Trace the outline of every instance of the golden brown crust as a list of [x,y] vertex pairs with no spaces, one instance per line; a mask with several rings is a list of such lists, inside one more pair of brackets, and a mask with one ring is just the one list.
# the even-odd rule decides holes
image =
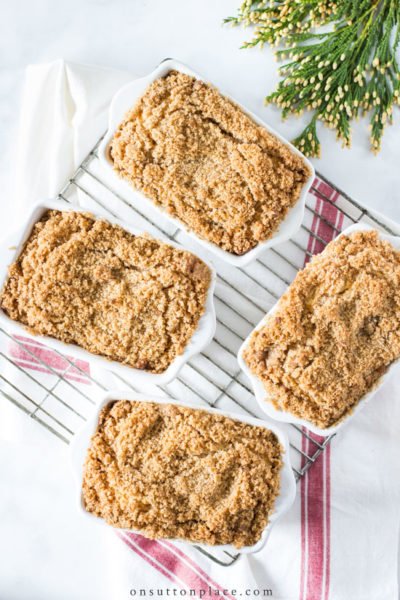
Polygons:
[[400,356],[400,254],[390,244],[379,239],[377,231],[369,231],[343,236],[332,242],[299,273],[279,303],[277,311],[272,314],[262,328],[254,333],[243,357],[252,372],[261,379],[274,406],[311,422],[322,429],[333,426],[346,416],[366,393],[375,385],[391,363]]
[[223,96],[214,87],[187,75],[173,71],[153,82],[126,117],[117,130],[111,143],[110,152],[117,173],[201,237],[234,254],[241,255],[272,236],[289,210],[298,200],[303,186],[310,174],[306,163],[277,138],[258,125],[237,106]]
[[280,488],[281,447],[275,435],[267,429],[239,422],[220,415],[171,404],[161,404],[133,401],[117,401],[106,406],[101,412],[97,430],[92,439],[85,463],[83,483],[83,496],[86,510],[106,520],[109,524],[121,528],[138,530],[150,538],[178,538],[211,545],[222,544],[234,544],[237,548],[256,544],[266,526]]
[[135,236],[116,226],[87,214],[51,210],[35,226],[18,260],[9,268],[9,277],[1,294],[1,306],[10,318],[24,324],[34,333],[53,337],[64,342],[78,345],[92,353],[137,368],[159,373],[165,371],[174,359],[183,352],[195,330],[204,311],[211,275],[209,268],[198,258],[189,252],[177,249],[147,236]]

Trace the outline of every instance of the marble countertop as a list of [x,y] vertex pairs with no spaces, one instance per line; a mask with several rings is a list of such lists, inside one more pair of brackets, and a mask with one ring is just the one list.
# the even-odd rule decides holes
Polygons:
[[[250,31],[221,25],[223,18],[234,13],[241,0],[205,0],[201,3],[190,0],[73,0],[62,2],[20,0],[3,4],[0,28],[0,153],[0,181],[3,199],[0,205],[0,223],[7,224],[13,209],[13,179],[24,175],[13,173],[14,143],[18,126],[20,96],[25,66],[30,63],[45,62],[58,58],[125,69],[139,76],[149,72],[161,59],[172,56],[186,62],[209,79],[218,81],[221,87],[267,121],[286,137],[292,138],[301,130],[303,120],[290,119],[283,124],[277,109],[263,106],[263,98],[278,81],[276,65],[268,49],[239,50],[241,43],[250,36]],[[0,598],[8,599],[50,600],[106,599],[107,557],[100,551],[104,530],[78,517],[71,499],[71,478],[66,447],[0,397],[2,420],[0,452],[0,557]],[[355,128],[353,146],[349,151],[341,149],[332,132],[321,128],[322,158],[314,161],[316,169],[357,200],[400,222],[400,138],[398,124],[388,129],[381,152],[376,158],[369,150],[366,123],[360,121]]]

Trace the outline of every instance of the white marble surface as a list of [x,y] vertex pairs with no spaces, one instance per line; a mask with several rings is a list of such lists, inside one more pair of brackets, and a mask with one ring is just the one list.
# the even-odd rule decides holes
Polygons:
[[[25,65],[30,63],[48,61],[61,57],[71,60],[127,69],[139,75],[149,72],[163,57],[172,56],[186,62],[248,106],[286,136],[292,137],[301,129],[301,122],[292,119],[283,124],[275,108],[263,106],[263,98],[277,80],[276,67],[268,50],[239,50],[240,44],[251,32],[221,26],[222,18],[233,13],[241,0],[168,0],[70,0],[66,2],[16,0],[2,3],[2,17],[0,21],[0,153],[0,182],[2,193],[0,208],[0,223],[6,226],[13,209],[13,179],[24,175],[13,173],[13,151],[18,119],[19,99]],[[104,530],[82,520],[75,511],[72,499],[72,482],[65,446],[1,399],[0,406],[4,439],[0,446],[0,599],[55,600],[106,599],[107,558],[100,550]],[[388,130],[381,154],[376,158],[369,152],[366,128],[360,122],[356,128],[352,150],[344,152],[335,141],[331,131],[321,131],[323,158],[315,162],[316,168],[358,200],[400,221],[400,138],[398,124]],[[24,442],[16,441],[16,432],[24,430]]]

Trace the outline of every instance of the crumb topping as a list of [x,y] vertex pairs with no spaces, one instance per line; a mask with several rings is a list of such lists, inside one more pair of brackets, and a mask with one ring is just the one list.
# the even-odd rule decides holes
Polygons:
[[218,92],[214,87],[180,72],[172,71],[164,77],[155,80],[124,119],[115,134],[110,147],[110,152],[116,172],[158,205],[166,210],[199,236],[234,254],[242,255],[273,235],[289,210],[298,200],[303,186],[310,174],[306,163],[276,137],[257,124],[236,105]]
[[281,447],[274,433],[264,428],[243,423],[221,415],[171,404],[160,404],[135,401],[117,401],[108,405],[101,411],[97,430],[92,439],[85,463],[82,492],[86,510],[104,519],[111,525],[121,528],[138,530],[150,538],[176,538],[213,545],[220,544],[234,544],[237,548],[256,544],[266,526],[280,488]]
[[76,212],[49,210],[35,226],[17,261],[10,266],[8,279],[1,293],[0,302],[2,308],[10,318],[27,326],[33,333],[50,336],[67,343],[75,344],[94,354],[137,368],[159,373],[165,371],[174,359],[182,353],[197,327],[204,310],[211,277],[210,269],[198,258],[189,252],[172,247],[148,236],[136,236],[109,222]]
[[332,242],[299,273],[280,301],[277,310],[260,330],[254,333],[244,353],[244,358],[252,372],[262,380],[270,400],[275,407],[307,420],[321,428],[327,428],[336,424],[348,414],[365,394],[372,389],[393,361],[400,357],[400,254],[390,243],[380,240],[376,230],[343,236]]

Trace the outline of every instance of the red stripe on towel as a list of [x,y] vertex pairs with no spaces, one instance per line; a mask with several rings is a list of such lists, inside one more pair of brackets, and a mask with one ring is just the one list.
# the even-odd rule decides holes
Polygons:
[[325,581],[323,599],[328,600],[329,596],[330,580],[330,566],[331,546],[330,542],[331,538],[330,532],[331,526],[330,510],[331,506],[330,500],[331,496],[331,479],[330,475],[331,453],[331,449],[329,445],[325,452],[325,469],[327,474],[326,479],[326,487],[325,492],[327,500],[326,504],[325,519],[326,536],[329,543],[326,546],[326,564]]
[[159,572],[166,577],[171,581],[175,583],[179,583],[171,573],[159,565],[150,557],[144,553],[123,533],[116,533],[120,539],[132,550],[151,565]]
[[[301,556],[300,589],[300,600],[328,600],[329,595],[330,573],[330,468],[331,450],[329,445],[312,467],[301,480]],[[308,241],[308,251],[313,254],[321,252],[327,243],[336,237],[343,225],[343,216],[334,205],[339,198],[339,194],[324,182],[317,179],[314,184],[316,200],[315,205],[315,213],[311,227],[312,232]],[[303,436],[302,445],[302,450],[309,455],[314,453],[317,445]],[[320,443],[325,439],[307,432],[311,439]],[[305,257],[305,263],[309,261],[309,256]],[[307,460],[303,458],[303,466]]]
[[159,542],[148,539],[138,534],[124,531],[124,535],[130,540],[133,545],[141,551],[145,560],[154,566],[157,565],[157,570],[161,569],[166,572],[169,579],[174,578],[184,587],[195,590],[196,594],[204,598],[229,598],[229,600],[233,600],[232,596],[218,584],[208,577],[202,569],[187,555],[179,550],[171,543]]
[[[200,568],[200,566],[187,555],[180,550],[177,546],[172,543],[168,541],[162,541],[163,545],[171,548],[173,552],[177,554],[181,557],[199,572],[205,580],[207,580],[212,587],[219,588],[219,585],[212,579],[208,575],[205,571]],[[229,599],[234,600],[234,597],[226,593],[225,592],[224,596]]]
[[8,351],[9,355],[17,365],[25,369],[29,369],[55,376],[55,372],[67,379],[86,384],[90,384],[90,380],[84,376],[90,374],[90,365],[85,361],[67,356],[68,361],[62,356],[41,343],[30,338],[18,335],[14,335],[15,340],[10,340],[8,347]]
[[[18,360],[14,358],[13,362],[20,367],[25,370],[31,370],[39,372],[46,374],[56,375],[44,367],[42,367],[36,363],[22,360]],[[79,383],[87,384],[90,383],[88,380],[81,377],[76,377],[72,375],[68,372],[69,373],[60,373],[60,377],[62,375],[63,378]]]

